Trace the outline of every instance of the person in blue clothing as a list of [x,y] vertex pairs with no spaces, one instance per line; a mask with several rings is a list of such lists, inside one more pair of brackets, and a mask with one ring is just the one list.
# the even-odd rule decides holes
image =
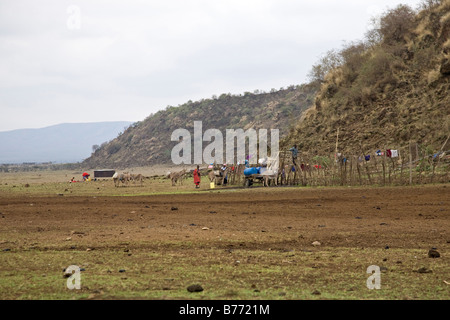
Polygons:
[[296,160],[298,155],[298,152],[297,145],[295,145],[290,149],[288,150],[292,152],[292,158],[294,166],[298,165],[296,164]]

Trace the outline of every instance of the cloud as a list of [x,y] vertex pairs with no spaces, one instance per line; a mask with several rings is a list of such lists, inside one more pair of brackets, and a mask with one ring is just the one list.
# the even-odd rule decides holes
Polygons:
[[[72,0],[1,0],[0,5],[0,107],[4,121],[0,121],[0,131],[26,127],[39,127],[64,122],[119,120],[138,121],[165,107],[224,93],[240,93],[256,89],[267,90],[305,82],[308,71],[323,52],[340,46],[343,40],[351,41],[362,37],[372,15],[377,14],[388,5],[392,7],[401,1],[376,0],[358,1],[354,0],[340,1],[325,0],[311,1],[279,0],[172,0],[164,1]],[[414,5],[420,1],[405,1]]]

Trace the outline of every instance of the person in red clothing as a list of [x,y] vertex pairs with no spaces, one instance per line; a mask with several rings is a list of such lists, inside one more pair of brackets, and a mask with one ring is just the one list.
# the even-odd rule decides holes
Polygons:
[[194,179],[194,183],[196,186],[197,189],[198,187],[199,189],[200,185],[201,180],[200,175],[201,177],[200,172],[198,164],[197,167],[194,171],[193,173]]

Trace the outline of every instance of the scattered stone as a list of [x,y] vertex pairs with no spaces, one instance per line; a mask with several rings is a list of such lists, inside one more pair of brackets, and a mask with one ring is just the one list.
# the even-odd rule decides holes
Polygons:
[[193,223],[188,226],[196,226],[196,224],[193,224]]
[[28,188],[31,186],[28,184],[29,183],[25,184],[25,186],[23,187]]
[[83,235],[86,233],[82,232],[76,231],[71,231],[71,235]]
[[146,205],[145,208],[150,208],[150,206]]
[[430,258],[438,258],[440,257],[440,253],[434,248],[430,250],[429,249],[428,256]]
[[[63,269],[63,278],[68,278],[73,275],[73,272],[69,272],[65,270],[67,269]],[[80,271],[85,271],[85,269],[84,268],[80,268]]]
[[72,239],[73,238],[69,237],[64,240],[66,241],[71,241]]
[[380,272],[383,272],[384,273],[388,271],[388,268],[386,267],[382,267],[384,266],[380,267]]
[[389,246],[386,246],[385,249],[389,249]]
[[187,291],[192,292],[202,292],[204,290],[202,286],[198,284],[194,284],[196,285],[192,285],[188,287],[187,286]]
[[314,246],[319,246],[322,244],[318,241],[315,241],[311,244]]
[[202,230],[209,230],[209,228],[207,227],[203,227]]
[[387,225],[387,223],[380,223],[380,225]]
[[320,228],[326,227],[326,225],[318,225],[319,229]]
[[119,273],[123,273],[127,271],[125,269],[121,269],[120,268]]
[[315,295],[321,295],[321,292],[317,291],[319,290],[315,290],[310,294]]
[[172,212],[173,211],[178,210],[178,208],[176,207],[171,207]]
[[214,211],[210,211],[209,213],[212,214],[216,214],[218,212]]
[[383,262],[385,262],[389,259],[385,258],[384,257]]
[[421,273],[432,273],[432,270],[430,270],[425,267],[423,267],[419,268],[416,272]]
[[88,248],[87,247],[86,252],[89,252],[93,250],[94,249]]

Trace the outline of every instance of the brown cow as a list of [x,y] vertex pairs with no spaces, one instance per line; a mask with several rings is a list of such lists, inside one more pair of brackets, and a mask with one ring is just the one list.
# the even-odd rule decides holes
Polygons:
[[133,184],[136,184],[136,182],[139,182],[141,187],[142,185],[143,187],[143,182],[144,176],[141,174],[131,174],[130,176],[130,180],[133,181]]
[[181,171],[173,173],[169,173],[168,176],[171,180],[172,182],[172,186],[175,186],[178,181],[180,181],[181,186],[183,181],[185,174],[186,176],[186,169],[184,169]]

